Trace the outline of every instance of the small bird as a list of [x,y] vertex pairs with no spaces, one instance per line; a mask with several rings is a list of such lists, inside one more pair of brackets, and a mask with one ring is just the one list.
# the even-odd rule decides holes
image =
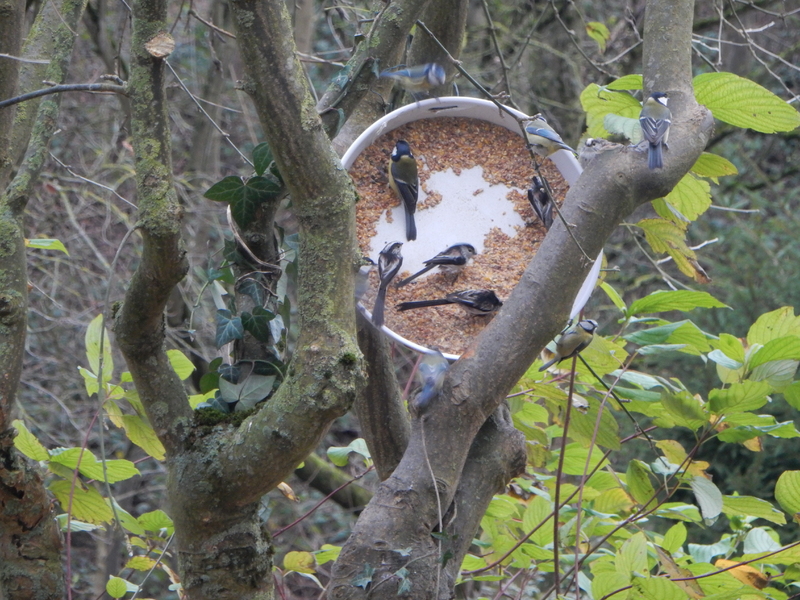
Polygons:
[[454,281],[462,269],[477,252],[472,244],[460,243],[449,247],[432,258],[428,260],[424,261],[425,267],[416,273],[399,282],[396,287],[401,287],[406,285],[430,270],[437,267]]
[[434,62],[401,69],[395,68],[386,70],[380,73],[380,77],[393,79],[399,83],[404,89],[410,93],[418,100],[420,96],[427,94],[432,89],[444,85],[446,81],[446,76],[445,69],[437,63]]
[[406,237],[408,241],[416,240],[417,235],[414,217],[419,191],[418,167],[409,145],[405,140],[398,140],[391,154],[388,166],[389,185],[394,192],[401,200],[404,208],[406,221]]
[[440,351],[437,350],[433,353],[425,356],[419,366],[417,372],[417,378],[422,382],[422,387],[420,391],[412,401],[411,406],[418,411],[423,410],[429,406],[433,399],[437,397],[441,389],[446,371],[449,367],[449,363]]
[[662,152],[662,146],[667,147],[671,117],[671,112],[667,106],[668,98],[667,94],[662,92],[654,92],[644,102],[639,119],[644,138],[648,143],[648,169],[659,169],[663,167]]
[[552,225],[554,220],[553,213],[553,202],[542,179],[538,176],[534,176],[532,182],[531,188],[527,190],[528,199],[534,211],[544,226],[547,231]]
[[564,332],[556,343],[556,350],[553,358],[540,367],[540,372],[561,361],[576,355],[589,346],[593,338],[594,332],[599,324],[594,320],[588,319],[582,320],[577,324]]
[[562,149],[569,151],[574,155],[577,155],[574,149],[564,143],[559,134],[554,131],[541,114],[536,114],[525,128],[527,136],[528,143],[536,153],[545,158]]
[[405,302],[399,303],[396,307],[398,311],[403,311],[426,307],[454,304],[461,306],[468,314],[479,316],[487,316],[492,314],[498,310],[503,304],[492,290],[478,289],[465,290],[447,294],[445,298],[439,299]]
[[384,323],[384,318],[385,298],[387,289],[390,283],[400,270],[403,260],[401,253],[402,242],[389,242],[379,254],[378,263],[379,286],[372,314],[372,323],[380,328]]

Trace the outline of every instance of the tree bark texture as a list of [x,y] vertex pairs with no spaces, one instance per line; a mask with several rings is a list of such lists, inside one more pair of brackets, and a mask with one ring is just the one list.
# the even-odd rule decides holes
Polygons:
[[[53,95],[18,113],[13,131],[9,131],[6,117],[14,112],[8,108],[0,114],[0,152],[10,152],[1,158],[0,179],[4,184],[16,161],[17,150],[28,151],[14,178],[0,196],[0,238],[3,242],[0,252],[0,363],[2,370],[0,381],[0,529],[3,533],[0,558],[0,596],[9,600],[35,598],[64,598],[65,588],[60,552],[61,542],[59,529],[39,471],[13,448],[14,431],[10,425],[10,417],[21,373],[27,325],[28,297],[23,212],[44,164],[49,143],[56,130],[61,96]],[[85,8],[84,0],[50,1],[40,12],[26,47],[41,43],[50,61],[39,75],[61,84],[66,78],[75,36],[73,32]],[[3,51],[18,57],[24,7],[23,3],[7,3],[6,9],[16,4],[19,18],[0,7],[0,19],[3,23],[0,39],[17,47],[7,46]],[[16,85],[16,74],[8,71],[10,82],[3,79],[6,74],[0,72],[0,85],[13,89]],[[15,31],[5,31],[6,25],[19,28]],[[51,20],[57,13],[58,23]],[[2,60],[4,66],[13,61]]]
[[[691,167],[708,142],[714,122],[709,112],[696,104],[691,94],[680,94],[674,109],[667,168],[657,172],[647,170],[645,146],[631,147],[605,143],[604,150],[587,157],[584,173],[568,193],[561,211],[580,247],[575,243],[560,220],[553,226],[503,308],[456,363],[448,370],[441,393],[426,411],[413,419],[410,441],[402,460],[362,514],[333,571],[331,597],[337,600],[357,598],[397,598],[397,581],[389,584],[399,566],[413,565],[409,598],[451,598],[453,588],[431,586],[440,556],[432,548],[431,533],[437,524],[438,506],[449,507],[462,487],[469,453],[478,431],[540,352],[567,321],[570,306],[591,265],[584,255],[595,258],[616,226],[639,205],[665,195]],[[646,32],[654,29],[660,33],[645,43],[645,80],[667,91],[691,89],[690,59],[693,0],[682,0],[672,3],[648,2]],[[354,586],[352,579],[368,565],[375,570],[370,587]],[[491,496],[466,508],[482,514]],[[412,554],[397,558],[405,548],[412,548]],[[663,68],[669,75],[669,79],[659,74]],[[473,533],[462,532],[470,540]],[[662,46],[670,50],[662,54]]]

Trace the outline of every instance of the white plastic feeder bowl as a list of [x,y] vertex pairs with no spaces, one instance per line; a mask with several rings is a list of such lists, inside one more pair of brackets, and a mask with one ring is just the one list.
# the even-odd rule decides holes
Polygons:
[[[359,155],[381,136],[413,121],[446,117],[458,117],[482,120],[503,127],[516,134],[522,136],[517,121],[489,101],[466,97],[443,97],[436,99],[429,99],[405,106],[386,115],[367,128],[353,143],[341,159],[345,169],[349,170]],[[464,241],[461,237],[448,242],[453,230],[462,230],[452,225],[465,218],[463,211],[447,215],[441,222],[449,223],[449,227],[439,236],[429,234],[411,243],[405,243],[405,220],[401,217],[390,223],[382,223],[378,233],[373,237],[371,246],[376,253],[389,241],[395,240],[404,241],[403,253],[404,261],[403,268],[413,272],[423,267],[423,262],[438,253],[447,245]],[[568,185],[574,184],[582,170],[576,158],[567,150],[560,150],[550,157]],[[582,309],[590,297],[599,275],[602,257],[602,250],[574,300],[570,315],[573,319]],[[432,349],[421,345],[400,335],[384,325],[382,329],[387,336],[420,353],[433,353]],[[519,118],[526,119],[531,117],[511,108],[507,109]],[[359,303],[358,308],[371,320],[371,312]],[[459,355],[444,353],[445,358],[452,361],[459,359]],[[422,213],[417,212],[417,224],[419,230]]]

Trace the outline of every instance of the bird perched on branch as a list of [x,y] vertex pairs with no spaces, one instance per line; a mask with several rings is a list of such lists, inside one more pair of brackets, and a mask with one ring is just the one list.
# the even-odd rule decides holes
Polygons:
[[428,260],[424,261],[425,267],[416,273],[399,282],[396,287],[401,287],[406,285],[422,275],[436,267],[455,280],[462,269],[477,252],[472,244],[460,243],[449,247],[432,258]]
[[444,85],[446,81],[446,76],[445,69],[436,62],[413,66],[406,68],[394,68],[386,70],[380,73],[380,77],[394,79],[402,87],[418,100],[420,96],[426,94],[432,89]]
[[563,149],[577,155],[574,149],[564,143],[559,134],[554,131],[541,114],[537,114],[532,119],[525,127],[528,143],[536,153],[544,158],[548,157],[557,151]]
[[553,358],[540,367],[540,372],[561,361],[576,355],[589,346],[593,338],[594,332],[599,324],[593,319],[581,320],[581,321],[564,332],[556,343],[556,350]]
[[417,371],[417,376],[422,384],[422,388],[410,404],[416,411],[421,411],[428,407],[432,401],[436,398],[441,390],[444,377],[449,366],[448,361],[441,352],[437,350],[434,353],[426,355],[421,362]]
[[384,323],[384,315],[386,291],[390,283],[400,270],[403,260],[401,253],[402,242],[389,242],[379,254],[378,263],[379,286],[375,303],[373,308],[372,319],[373,324],[380,328]]
[[403,302],[397,305],[397,311],[403,311],[434,306],[439,306],[451,304],[456,304],[465,310],[468,314],[478,316],[487,316],[492,314],[498,310],[503,304],[492,290],[478,289],[474,290],[465,290],[448,294],[445,298],[428,300]]
[[668,98],[666,93],[654,92],[644,102],[639,119],[644,138],[648,143],[648,169],[659,169],[663,167],[662,152],[662,146],[667,147],[671,117],[671,112],[667,106]]
[[406,223],[406,237],[408,241],[416,240],[417,235],[414,215],[418,198],[419,188],[418,167],[409,145],[405,140],[398,140],[391,154],[388,167],[389,186],[400,199],[404,208]]
[[554,220],[553,213],[553,202],[542,179],[538,176],[534,176],[532,182],[531,188],[527,189],[527,197],[534,211],[544,226],[547,231],[552,225]]

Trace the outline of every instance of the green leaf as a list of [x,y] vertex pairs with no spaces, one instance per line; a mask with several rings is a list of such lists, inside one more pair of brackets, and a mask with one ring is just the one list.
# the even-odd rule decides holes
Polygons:
[[109,381],[112,375],[114,366],[109,337],[107,332],[103,326],[103,315],[97,315],[91,322],[88,327],[85,336],[86,356],[93,374],[96,376],[100,373],[100,348],[101,332],[103,339],[103,373],[102,380],[103,384]]
[[[145,529],[141,526],[136,518],[126,511],[115,502],[113,506],[116,510],[116,514],[122,527],[127,531],[135,535],[145,535]],[[111,502],[107,497],[106,500],[107,504],[111,507]]]
[[749,359],[748,365],[751,369],[771,361],[788,360],[800,360],[800,337],[794,335],[790,335],[770,340]]
[[25,247],[40,249],[61,251],[69,256],[69,254],[63,243],[57,239],[25,239]]
[[595,84],[591,84],[585,88],[580,97],[582,106],[587,115],[587,127],[589,137],[606,138],[610,136],[603,126],[605,115],[611,113],[630,118],[638,118],[641,108],[640,102],[626,92],[610,91]]
[[175,349],[172,349],[167,351],[168,358],[173,369],[182,381],[186,380],[192,373],[195,369],[195,367],[191,361],[179,350]]
[[765,314],[761,315],[751,327],[747,335],[747,340],[749,345],[760,344],[765,344],[774,339],[789,335],[795,335],[800,336],[800,317],[794,317],[794,308],[786,306]]
[[715,118],[738,127],[751,129],[764,133],[771,133],[792,131],[800,125],[800,113],[786,102],[765,88],[750,80],[731,73],[703,73],[694,78],[695,97],[699,103],[709,108]]
[[602,281],[599,286],[607,295],[612,302],[620,311],[624,313],[627,307],[624,301],[617,291],[606,281]]
[[709,407],[712,412],[719,415],[735,412],[751,411],[762,407],[768,400],[767,394],[771,391],[769,384],[763,381],[745,381],[741,383],[735,383],[723,390],[714,389],[709,392]]
[[598,45],[601,53],[605,52],[607,42],[610,37],[610,33],[607,27],[604,23],[595,21],[586,22],[586,29],[587,35],[595,41]]
[[727,308],[729,307],[706,292],[680,290],[678,291],[660,291],[654,292],[634,302],[629,309],[629,315],[636,315],[677,310],[687,312],[697,308]]
[[[616,591],[629,585],[631,579],[630,574],[626,575],[616,572],[603,572],[597,574],[592,581],[592,597],[596,599],[603,598],[612,594]],[[612,597],[620,596],[623,598],[625,597],[621,594]]]
[[270,321],[276,318],[276,314],[270,311],[260,307],[254,307],[252,314],[244,312],[241,317],[244,329],[249,332],[258,340],[266,343],[271,341],[276,342],[272,338],[271,334]]
[[371,461],[371,455],[363,438],[358,438],[350,443],[347,447],[329,447],[327,450],[327,456],[336,466],[345,467],[348,463],[348,458],[350,453],[355,453],[360,455],[367,461]]
[[478,557],[471,554],[467,554],[464,558],[461,566],[460,571],[472,571],[485,568],[488,564],[484,558]]
[[315,558],[313,554],[309,552],[291,551],[285,555],[283,563],[285,569],[301,573],[307,573],[311,574],[315,573]]
[[726,356],[735,361],[741,366],[745,360],[745,352],[741,341],[737,338],[729,334],[722,333],[717,340],[713,340],[711,343],[714,347],[722,351]]
[[690,174],[686,174],[670,192],[664,199],[680,213],[687,221],[694,221],[709,208],[712,202],[710,191],[710,186],[707,182],[697,178]]
[[553,523],[552,514],[553,506],[551,502],[540,496],[536,496],[528,504],[523,515],[523,529],[526,534],[538,527],[535,533],[530,537],[530,541],[538,545],[542,545],[546,544],[553,539]]
[[94,524],[109,523],[113,518],[113,513],[105,500],[94,487],[83,488],[80,484],[75,483],[74,490],[71,481],[58,479],[52,482],[47,487],[57,499],[65,511],[70,505],[70,495],[72,495],[71,510],[72,517],[78,520]]
[[593,442],[602,447],[617,450],[621,447],[618,432],[618,423],[614,417],[608,409],[603,410],[598,427],[598,418],[599,403],[591,401],[585,410],[572,412],[572,421],[569,432],[576,441],[588,447]]
[[233,384],[222,378],[219,381],[219,389],[224,400],[228,402],[239,402],[241,408],[237,404],[236,411],[248,410],[252,408],[259,402],[268,397],[272,391],[276,377],[251,374],[245,379],[238,384]]
[[783,390],[783,394],[785,399],[791,406],[797,410],[800,410],[800,381],[796,381],[790,385],[790,386]]
[[237,339],[242,339],[244,335],[244,329],[240,317],[232,317],[232,313],[228,310],[220,308],[217,312],[217,321],[215,342],[218,349],[226,344]]
[[131,442],[138,446],[150,456],[159,461],[165,461],[165,449],[152,427],[148,422],[138,415],[123,415],[121,418],[123,427],[127,435]]
[[14,439],[14,445],[17,450],[29,458],[36,461],[43,461],[49,459],[49,454],[47,450],[27,428],[22,420],[14,420],[11,425],[17,430],[17,435]]
[[155,559],[144,556],[133,556],[125,564],[124,568],[127,568],[139,571],[148,571],[154,567],[157,563]]
[[661,396],[661,403],[668,413],[674,420],[677,425],[683,426],[695,431],[706,424],[709,420],[701,401],[685,391],[681,391],[674,393],[663,392]]
[[718,177],[738,174],[738,170],[735,165],[726,159],[718,155],[710,153],[704,152],[697,160],[691,169],[691,172],[698,176],[712,179],[714,183],[718,183]]
[[774,360],[767,363],[760,365],[751,371],[749,378],[755,381],[765,381],[776,391],[782,391],[791,384],[800,362],[793,360]]
[[124,579],[114,576],[110,576],[109,580],[106,585],[106,592],[113,598],[122,598],[128,591],[127,583]]
[[321,565],[336,560],[341,552],[342,547],[328,544],[323,544],[320,550],[314,552],[317,565]]
[[150,532],[158,533],[162,530],[165,530],[167,535],[171,535],[174,531],[174,527],[172,519],[162,510],[159,509],[142,514],[138,518],[140,525]]
[[244,195],[244,179],[238,176],[228,176],[218,182],[208,189],[204,195],[207,198],[214,201],[224,202],[229,204],[236,201]]
[[[79,472],[86,477],[100,481],[104,481],[103,470],[103,463],[96,458],[90,450],[77,448],[57,449],[52,452],[50,458],[51,462],[62,465],[70,469],[78,468]],[[128,479],[140,473],[132,461],[122,459],[105,461],[107,475],[109,484]]]
[[775,497],[782,509],[791,514],[793,518],[796,522],[800,522],[800,471],[785,471],[778,479],[775,489]]
[[623,136],[633,144],[637,144],[642,141],[643,137],[641,126],[638,119],[618,115],[609,113],[603,118],[603,126],[610,134]]
[[645,573],[648,571],[647,564],[647,541],[644,532],[637,532],[625,541],[617,553],[616,570],[623,574]]
[[666,533],[660,545],[665,550],[671,554],[678,552],[682,547],[686,540],[687,536],[687,531],[686,526],[680,522],[671,527]]
[[[561,450],[565,452],[563,474],[572,475],[582,475],[586,472],[594,470],[603,461],[604,453],[597,447],[592,448],[592,454],[587,466],[587,458],[589,458],[589,449],[574,443],[568,445]],[[552,462],[548,467],[555,470],[557,463],[556,453]]]
[[636,74],[630,74],[619,78],[604,87],[607,89],[624,91],[629,90],[641,90],[643,85],[643,79],[642,75]]
[[706,336],[694,323],[688,320],[673,322],[648,329],[635,332],[622,336],[629,341],[644,346],[654,344],[681,344],[686,347],[684,351],[696,355],[711,349]]
[[675,583],[666,577],[634,577],[632,581],[633,588],[639,593],[638,598],[645,600],[687,600],[690,596]]
[[715,484],[705,477],[693,477],[690,483],[704,520],[710,522],[716,519],[722,511],[723,507],[723,501],[721,493]]
[[626,484],[631,495],[639,505],[649,508],[654,507],[657,500],[655,497],[655,491],[649,478],[650,469],[641,461],[634,459],[629,464],[626,473]]
[[518,509],[517,505],[507,497],[503,496],[495,496],[492,500],[487,508],[485,515],[492,518],[503,520],[507,520],[517,515]]
[[751,517],[762,518],[776,524],[786,524],[785,514],[773,507],[771,503],[762,499],[749,496],[732,496],[728,495],[723,497],[723,511],[726,515],[730,516]]
[[265,177],[256,176],[247,180],[241,197],[231,204],[231,212],[237,224],[243,228],[247,227],[255,218],[256,212],[260,205],[279,196],[283,190],[279,183],[269,176]]
[[266,170],[274,159],[273,154],[268,143],[262,142],[253,149],[253,157],[254,169],[257,175],[262,175]]

